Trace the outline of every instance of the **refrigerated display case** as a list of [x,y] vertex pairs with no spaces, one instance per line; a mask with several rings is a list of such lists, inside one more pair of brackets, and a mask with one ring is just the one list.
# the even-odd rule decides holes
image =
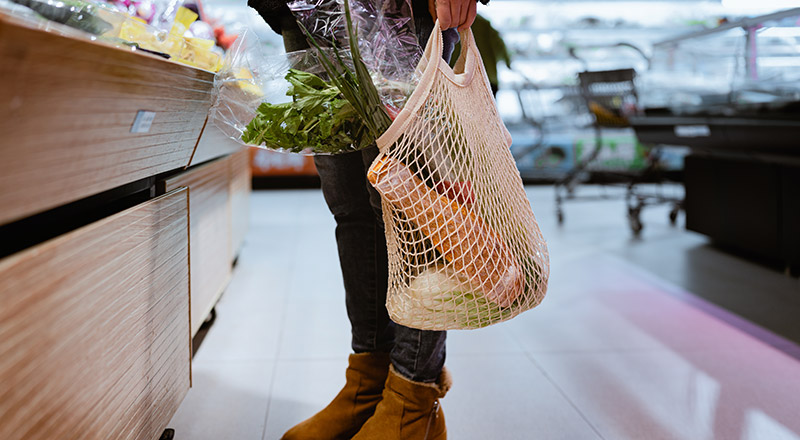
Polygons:
[[642,142],[653,142],[742,153],[762,153],[772,155],[799,155],[796,139],[800,131],[800,7],[723,24],[715,28],[687,34],[655,43],[652,67],[638,85],[643,97],[644,114],[630,120]]
[[705,234],[718,243],[785,266],[788,273],[800,273],[800,233],[797,228],[800,206],[796,186],[800,170],[800,77],[800,7],[722,24],[716,28],[690,33],[659,42],[655,45],[652,69],[640,84],[644,106],[643,113],[630,119],[641,141],[686,146],[693,152],[685,161],[686,221],[688,229]]

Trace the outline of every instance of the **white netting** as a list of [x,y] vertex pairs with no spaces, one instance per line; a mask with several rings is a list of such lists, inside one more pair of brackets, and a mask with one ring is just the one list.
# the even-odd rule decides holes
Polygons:
[[548,251],[525,193],[519,173],[509,149],[511,139],[498,114],[481,60],[470,31],[462,33],[462,51],[454,72],[441,58],[441,34],[437,23],[420,65],[422,81],[388,131],[377,141],[381,152],[369,170],[368,178],[382,196],[389,258],[389,286],[387,308],[392,320],[410,327],[433,330],[478,328],[509,319],[539,304],[545,295],[549,271]]

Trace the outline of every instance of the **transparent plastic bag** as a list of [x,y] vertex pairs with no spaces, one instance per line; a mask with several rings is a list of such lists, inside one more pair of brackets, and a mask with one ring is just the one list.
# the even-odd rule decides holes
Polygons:
[[[418,80],[416,68],[423,52],[417,37],[410,0],[350,0],[350,8],[354,27],[358,35],[359,47],[362,60],[372,75],[373,81],[381,95],[381,101],[399,111],[415,87]],[[321,46],[335,46],[344,49],[349,47],[345,22],[343,0],[297,0],[288,5],[299,24],[303,25]]]
[[[246,32],[237,39],[215,80],[217,96],[215,105],[211,109],[210,118],[226,135],[245,144],[261,146],[278,151],[308,154],[336,154],[363,148],[372,143],[356,114],[340,106],[350,106],[332,85],[322,86],[327,76],[315,50],[306,50],[283,54],[270,53],[253,32]],[[276,111],[289,115],[284,118],[275,116]],[[340,51],[339,57],[348,58],[349,53]]]
[[[361,119],[350,112],[351,104],[341,96],[330,95],[332,83],[322,84],[328,77],[315,48],[279,56],[265,50],[252,33],[241,37],[231,49],[215,82],[217,97],[210,119],[232,138],[245,144],[269,149],[307,154],[336,154],[360,149],[372,144],[376,135],[368,133]],[[359,50],[388,115],[397,114],[415,87],[417,63],[422,52],[415,35],[409,0],[395,0],[386,3],[382,9],[375,9],[369,0],[355,0],[352,14],[354,26],[358,31]],[[325,50],[327,60],[341,59],[352,73],[352,66],[342,3],[335,0],[303,0],[289,4],[299,22]],[[325,95],[323,112],[304,87],[290,86],[290,81],[298,80],[319,86],[311,95]],[[314,74],[315,79],[303,74]]]

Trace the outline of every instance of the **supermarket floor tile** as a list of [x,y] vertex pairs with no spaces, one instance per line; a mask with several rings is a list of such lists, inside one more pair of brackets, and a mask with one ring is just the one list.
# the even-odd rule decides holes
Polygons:
[[169,427],[176,430],[176,439],[197,440],[231,440],[260,439],[264,429],[274,365],[272,361],[206,362],[196,361],[193,366],[193,385],[178,411],[171,420]]
[[[509,328],[528,352],[558,351],[663,350],[677,351],[733,349],[748,349],[764,345],[748,334],[713,315],[712,305],[701,310],[697,301],[690,301],[690,296],[675,287],[642,274],[640,269],[614,256],[597,256],[574,259],[567,266],[581,274],[562,287],[571,293],[568,298],[550,302],[547,297],[538,308],[508,323]],[[562,285],[554,280],[551,284],[551,296],[561,297]],[[553,264],[552,271],[565,270],[567,265]]]
[[267,264],[259,264],[259,259],[247,250],[242,253],[241,259],[227,288],[215,308],[216,318],[201,344],[195,355],[196,360],[236,360],[275,359],[277,352],[283,322],[288,283],[287,270],[277,269]]
[[446,361],[454,379],[453,388],[442,401],[448,428],[448,438],[463,439],[519,440],[524,439],[570,440],[592,440],[601,438],[583,416],[548,378],[523,354],[480,356],[453,355]]
[[[269,407],[263,439],[268,440],[278,440],[284,432],[296,424],[311,416],[321,409],[335,396],[345,383],[345,370],[347,366],[347,351],[342,349],[342,355],[328,359],[302,360],[281,360],[277,362],[275,372]],[[262,437],[250,437],[250,439],[257,440]]]
[[678,352],[671,351],[623,352],[539,353],[531,356],[605,439],[690,440],[713,439],[770,440],[800,440],[800,363],[772,348],[764,347],[754,351]]
[[350,327],[344,303],[343,292],[337,299],[290,301],[286,309],[285,320],[282,330],[278,359],[283,360],[312,359],[322,359],[340,356],[346,356],[350,351]]
[[466,331],[452,332],[448,332],[446,347],[448,357],[459,356],[487,356],[514,354],[524,353],[523,348],[514,337],[508,328],[508,323],[502,323],[488,327]]

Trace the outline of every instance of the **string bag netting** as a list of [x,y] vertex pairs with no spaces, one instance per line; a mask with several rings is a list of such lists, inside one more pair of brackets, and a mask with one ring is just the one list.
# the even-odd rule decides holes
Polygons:
[[545,297],[549,272],[548,251],[526,195],[519,173],[509,149],[511,137],[499,116],[482,62],[470,30],[461,33],[462,51],[453,70],[442,59],[442,34],[437,23],[419,64],[420,82],[388,130],[376,140],[381,152],[369,169],[368,179],[381,195],[389,258],[389,284],[387,308],[393,321],[414,328],[432,330],[475,329],[510,319],[538,305]]

